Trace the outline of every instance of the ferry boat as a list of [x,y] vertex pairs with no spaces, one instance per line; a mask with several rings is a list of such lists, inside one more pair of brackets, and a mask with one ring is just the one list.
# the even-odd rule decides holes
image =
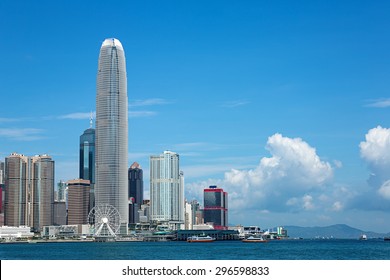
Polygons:
[[359,240],[367,240],[367,235],[363,234],[359,237]]
[[195,243],[198,242],[200,243],[213,242],[215,241],[215,238],[213,238],[208,235],[206,236],[192,236],[187,238],[187,242]]
[[258,236],[259,237],[254,236],[250,236],[250,237],[243,239],[242,242],[251,243],[263,243],[268,242],[268,240],[263,238],[264,237]]

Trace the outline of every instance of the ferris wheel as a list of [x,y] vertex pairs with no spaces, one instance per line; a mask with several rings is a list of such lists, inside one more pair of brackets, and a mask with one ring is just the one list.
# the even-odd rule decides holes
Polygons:
[[113,206],[108,204],[100,204],[92,208],[88,216],[89,223],[94,231],[94,236],[101,237],[115,237],[118,232],[120,227],[120,223],[121,219],[119,211]]

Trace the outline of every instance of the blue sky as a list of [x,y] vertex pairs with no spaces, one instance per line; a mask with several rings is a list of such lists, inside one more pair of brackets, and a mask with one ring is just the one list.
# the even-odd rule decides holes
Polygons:
[[390,233],[390,54],[390,17],[390,3],[385,1],[238,1],[95,1],[20,1],[2,0],[0,7],[0,161],[13,152],[31,155],[48,153],[56,161],[56,181],[78,178],[78,153],[79,137],[89,126],[88,116],[95,108],[96,74],[99,49],[104,39],[114,37],[121,41],[125,49],[127,64],[129,107],[129,165],[137,160],[144,169],[146,192],[148,197],[149,156],[169,150],[179,153],[186,180],[186,198],[202,200],[202,189],[215,183],[229,192],[229,222],[258,225],[265,228],[280,225],[318,226],[343,223],[366,230]]

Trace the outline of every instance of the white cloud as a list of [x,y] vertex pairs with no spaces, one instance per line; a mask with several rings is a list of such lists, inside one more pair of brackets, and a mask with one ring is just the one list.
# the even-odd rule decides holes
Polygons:
[[343,166],[342,162],[338,160],[333,160],[333,163],[336,168],[342,168]]
[[222,103],[222,107],[229,108],[233,108],[243,106],[249,103],[248,101],[244,100],[235,100],[233,101],[228,101],[223,104]]
[[379,188],[378,193],[384,198],[388,200],[390,200],[390,180],[387,181]]
[[303,208],[306,210],[311,210],[315,208],[313,201],[313,197],[310,195],[306,195],[308,194],[304,195],[302,199],[303,201]]
[[60,116],[59,119],[70,119],[77,120],[86,119],[90,119],[91,117],[91,113],[93,118],[96,118],[96,113],[94,112],[84,113],[86,112],[78,112],[76,113],[72,113]]
[[0,128],[0,136],[1,136],[21,141],[31,141],[38,140],[43,138],[44,137],[40,135],[43,131],[42,129],[28,128],[20,128],[22,129],[16,128]]
[[377,166],[390,165],[390,129],[384,128],[377,126],[377,127],[369,130],[365,137],[366,141],[360,143],[360,149],[361,157],[367,161],[370,164]]
[[316,208],[314,201],[314,193],[320,192],[333,177],[333,170],[330,163],[322,161],[316,153],[315,149],[301,139],[284,137],[280,134],[275,134],[268,138],[266,149],[271,153],[271,157],[263,157],[256,168],[243,170],[233,169],[227,172],[222,180],[211,180],[186,185],[187,190],[192,193],[198,193],[200,198],[204,188],[211,184],[215,184],[225,189],[229,194],[230,209],[250,208],[271,211],[280,211],[290,209],[295,211],[308,210],[312,210]]
[[370,173],[369,184],[373,187],[378,188],[386,181],[390,179],[390,172],[389,174],[390,166],[390,129],[377,126],[378,127],[369,130],[365,137],[365,141],[361,142],[359,146],[360,148],[360,154],[363,159],[367,162]]
[[11,118],[0,118],[0,123],[14,122],[19,121],[19,119]]
[[368,186],[360,191],[359,193],[355,193],[350,201],[348,206],[352,208],[370,210],[388,211],[390,208],[388,201],[390,198],[390,129],[377,126],[377,127],[370,129],[365,136],[365,141],[362,141],[359,146],[361,158],[366,162],[369,172]]
[[157,113],[153,111],[129,111],[129,117],[132,118],[149,117],[156,115]]
[[332,206],[332,210],[337,212],[342,210],[343,208],[343,206],[341,202],[339,201],[335,201],[337,202],[334,202]]
[[152,99],[138,100],[130,101],[129,103],[129,107],[137,107],[146,106],[161,105],[170,104],[173,102],[164,99],[158,98],[150,98]]
[[366,107],[370,107],[383,108],[390,107],[390,98],[385,98],[387,99],[383,99],[371,100],[366,106]]
[[331,165],[327,162],[321,161],[315,150],[300,138],[293,138],[284,137],[280,134],[276,134],[268,138],[267,148],[273,156],[272,158],[268,158],[267,161],[272,164],[266,164],[263,157],[263,167],[269,174],[274,173],[272,176],[278,178],[282,173],[282,177],[288,176],[289,180],[292,180],[297,183],[308,186],[320,186],[333,176],[333,171]]

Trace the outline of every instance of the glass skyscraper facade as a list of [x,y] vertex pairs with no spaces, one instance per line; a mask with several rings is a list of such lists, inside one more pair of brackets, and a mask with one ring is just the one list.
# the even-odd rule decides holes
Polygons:
[[95,205],[104,204],[108,204],[113,206],[119,211],[121,218],[121,225],[120,234],[127,234],[128,214],[128,178],[127,174],[128,158],[128,106],[127,87],[126,66],[124,50],[119,40],[112,38],[104,41],[100,50],[98,65],[97,82],[96,109],[96,171],[95,194]]
[[92,128],[92,115],[91,118],[91,127],[85,131],[80,137],[79,166],[79,178],[85,180],[90,180],[90,190],[89,199],[90,197],[89,206],[89,212],[95,205],[95,196],[94,192],[95,180],[95,129]]
[[215,229],[227,229],[228,225],[228,194],[222,189],[215,186],[211,186],[207,189],[204,189],[204,223],[213,223]]
[[184,222],[184,175],[179,169],[179,154],[172,152],[166,150],[163,154],[150,157],[150,170],[151,220],[158,221],[166,221],[179,224]]
[[89,180],[92,186],[95,182],[95,129],[91,128],[84,131],[80,138],[80,152],[79,161],[80,159],[79,166],[79,179]]
[[139,223],[139,218],[138,211],[143,202],[143,171],[138,163],[134,162],[130,167],[128,171],[129,197],[129,223]]

